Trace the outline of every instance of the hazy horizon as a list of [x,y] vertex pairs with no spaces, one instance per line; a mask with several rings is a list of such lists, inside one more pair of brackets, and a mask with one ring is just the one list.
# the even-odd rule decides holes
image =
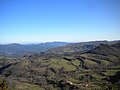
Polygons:
[[120,1],[118,0],[66,0],[0,0],[0,44],[17,43],[21,43],[25,44],[30,43],[40,43],[57,41],[66,42],[78,42],[97,41],[106,40],[111,41],[116,40],[120,40]]
[[49,43],[59,42],[62,43],[80,43],[87,42],[91,42],[104,41],[109,41],[107,42],[116,41],[120,41],[120,40],[116,40],[118,39],[114,40],[96,40],[84,41],[73,42],[63,41],[51,41],[39,42],[16,42],[4,43],[0,43],[0,45],[15,44],[28,45],[32,44],[36,44]]

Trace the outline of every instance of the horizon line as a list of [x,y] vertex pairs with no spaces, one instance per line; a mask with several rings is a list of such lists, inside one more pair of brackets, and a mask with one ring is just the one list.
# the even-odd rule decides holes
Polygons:
[[107,42],[116,41],[120,41],[120,39],[111,40],[107,40],[103,39],[104,40],[93,40],[79,41],[48,41],[34,42],[12,42],[4,43],[0,43],[0,45],[14,44],[28,45],[29,44],[36,44],[49,43],[60,42],[63,43],[61,42],[68,43],[79,43],[86,42],[90,42],[103,41],[109,41]]

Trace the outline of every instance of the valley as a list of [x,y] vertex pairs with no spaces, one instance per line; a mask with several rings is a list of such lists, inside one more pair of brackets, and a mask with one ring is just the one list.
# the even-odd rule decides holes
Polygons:
[[[119,90],[120,88],[120,42],[118,41],[110,42],[105,41],[101,42],[96,42],[78,43],[68,44],[64,46],[56,47],[48,50],[44,52],[38,53],[26,54],[22,57],[16,58],[18,57],[11,57],[1,56],[0,59],[0,90]],[[1,87],[2,84],[5,87]]]

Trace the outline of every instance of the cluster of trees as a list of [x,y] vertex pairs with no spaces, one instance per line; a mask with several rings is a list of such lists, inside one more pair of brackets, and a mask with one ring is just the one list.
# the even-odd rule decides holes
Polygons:
[[0,90],[8,90],[8,85],[6,80],[2,79],[0,79]]

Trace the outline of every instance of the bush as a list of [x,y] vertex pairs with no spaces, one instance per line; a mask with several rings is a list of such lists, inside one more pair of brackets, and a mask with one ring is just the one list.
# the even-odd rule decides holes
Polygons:
[[8,90],[8,86],[6,80],[0,80],[0,90]]

